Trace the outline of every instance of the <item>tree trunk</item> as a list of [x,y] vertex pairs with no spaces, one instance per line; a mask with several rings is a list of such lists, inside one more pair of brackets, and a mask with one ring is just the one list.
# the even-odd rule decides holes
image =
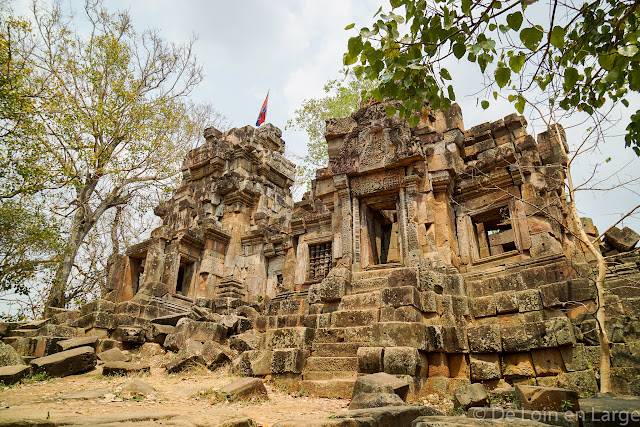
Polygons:
[[[600,393],[610,392],[611,388],[611,381],[610,377],[611,363],[610,343],[605,328],[605,294],[604,285],[606,274],[606,265],[603,257],[601,253],[594,245],[584,230],[575,203],[575,191],[571,176],[570,168],[571,164],[569,163],[566,168],[567,174],[567,183],[570,197],[569,204],[571,214],[570,216],[576,233],[580,236],[580,240],[584,243],[597,260],[598,275],[595,281],[597,293],[597,307],[595,316],[598,327],[598,332],[600,343]],[[556,139],[560,134],[556,128]]]

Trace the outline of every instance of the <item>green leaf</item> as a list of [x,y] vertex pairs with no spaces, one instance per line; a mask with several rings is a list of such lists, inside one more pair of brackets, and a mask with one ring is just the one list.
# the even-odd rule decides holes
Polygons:
[[407,120],[411,127],[416,127],[418,124],[420,120],[420,117],[416,115],[412,115],[407,118]]
[[452,50],[455,56],[459,59],[463,57],[466,51],[464,44],[458,43],[457,43],[453,45]]
[[521,114],[523,114],[526,100],[525,99],[522,95],[519,94],[516,103],[514,104],[517,111]]
[[354,28],[355,24],[356,23],[352,23],[348,25],[345,28],[345,30],[348,30]]
[[603,54],[598,56],[598,61],[599,65],[603,67],[605,70],[610,71],[613,69],[614,64],[616,55],[614,54]]
[[626,99],[622,99],[621,102],[625,107],[629,107],[629,103]]
[[452,79],[450,74],[447,69],[443,68],[442,70],[441,68],[440,75],[441,77],[446,80],[450,80]]
[[574,84],[578,82],[579,78],[579,74],[577,70],[575,68],[571,67],[567,67],[565,70],[564,77],[564,83],[567,88],[573,88]]
[[404,0],[390,0],[391,5],[394,9],[401,6],[404,2]]
[[394,107],[390,106],[386,106],[385,109],[387,116],[390,117],[394,116],[396,112],[396,110]]
[[550,35],[550,41],[552,45],[561,50],[564,46],[564,40],[565,32],[564,28],[559,26],[555,26],[551,32]]
[[482,108],[485,110],[490,106],[490,103],[488,101],[484,100],[481,103]]
[[622,46],[618,48],[618,52],[619,54],[627,57],[631,57],[635,56],[638,52],[638,47],[634,45],[628,45],[626,46]]
[[511,74],[511,70],[508,68],[501,66],[495,70],[495,76],[496,82],[500,88],[503,88],[509,82]]
[[523,29],[520,33],[520,38],[524,45],[532,51],[536,49],[543,36],[543,33],[541,29],[537,27],[527,28]]
[[462,7],[461,5],[462,11],[463,13],[468,16],[471,14],[471,0],[462,0]]
[[523,21],[523,19],[522,15],[519,11],[508,15],[507,18],[507,22],[510,27],[515,31],[519,30]]
[[356,57],[360,54],[361,50],[362,52],[363,44],[362,40],[360,36],[354,36],[349,39],[348,43],[348,47],[349,55],[352,57]]
[[451,84],[450,86],[449,84],[448,89],[448,96],[450,100],[455,101],[455,93]]
[[514,56],[509,59],[509,65],[511,68],[515,73],[519,73],[521,70],[525,62],[526,57],[523,53],[517,54],[519,55]]

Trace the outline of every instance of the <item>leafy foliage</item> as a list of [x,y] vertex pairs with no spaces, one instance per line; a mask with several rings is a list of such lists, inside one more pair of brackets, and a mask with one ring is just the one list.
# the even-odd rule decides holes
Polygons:
[[[404,101],[398,113],[413,125],[417,124],[426,99],[432,108],[447,108],[456,97],[444,64],[447,59],[453,57],[473,63],[499,87],[493,92],[496,99],[500,89],[509,90],[508,99],[521,114],[533,87],[544,92],[553,89],[549,102],[566,110],[577,109],[592,115],[608,101],[619,102],[628,107],[627,95],[640,91],[640,55],[638,47],[639,26],[638,1],[599,0],[578,4],[550,1],[548,18],[535,22],[537,14],[527,12],[532,2],[525,1],[465,0],[460,2],[452,0],[390,0],[391,12],[382,14],[382,6],[375,15],[377,19],[371,27],[363,27],[348,41],[348,51],[344,56],[344,65],[352,65],[356,75],[379,81],[379,86],[370,93],[377,99],[388,96]],[[638,109],[627,128],[625,142],[640,156],[640,111]],[[484,100],[481,107],[488,108],[491,100]]]
[[315,177],[316,168],[326,167],[328,161],[327,144],[324,138],[325,128],[325,120],[336,117],[346,117],[358,109],[362,100],[362,94],[374,88],[375,84],[371,80],[355,78],[352,74],[348,74],[342,79],[329,79],[322,89],[327,95],[321,98],[310,99],[303,102],[300,108],[296,109],[294,117],[287,122],[286,129],[295,129],[305,131],[310,139],[307,145],[307,154],[304,158],[304,164],[297,168],[297,181],[305,184],[307,188],[311,188],[311,182]]

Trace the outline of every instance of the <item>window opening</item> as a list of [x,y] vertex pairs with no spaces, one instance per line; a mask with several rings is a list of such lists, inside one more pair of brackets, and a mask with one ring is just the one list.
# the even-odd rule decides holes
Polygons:
[[309,245],[309,271],[308,280],[313,280],[315,281],[324,279],[331,267],[332,251],[332,243],[323,243],[325,244]]
[[514,231],[512,227],[510,213],[508,206],[503,206],[475,216],[473,218],[474,226],[477,237],[479,257],[483,258],[504,253],[510,251],[517,250],[515,239]]

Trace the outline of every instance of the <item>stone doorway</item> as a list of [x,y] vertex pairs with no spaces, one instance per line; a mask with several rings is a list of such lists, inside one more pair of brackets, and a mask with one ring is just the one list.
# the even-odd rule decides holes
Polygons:
[[395,194],[372,197],[361,200],[360,218],[361,222],[361,262],[363,268],[379,265],[394,264],[402,264],[401,240],[399,227],[400,209],[398,195]]
[[191,287],[191,283],[193,279],[194,273],[194,269],[195,263],[187,259],[181,257],[178,272],[175,291],[175,294],[183,295],[184,296],[188,296]]

